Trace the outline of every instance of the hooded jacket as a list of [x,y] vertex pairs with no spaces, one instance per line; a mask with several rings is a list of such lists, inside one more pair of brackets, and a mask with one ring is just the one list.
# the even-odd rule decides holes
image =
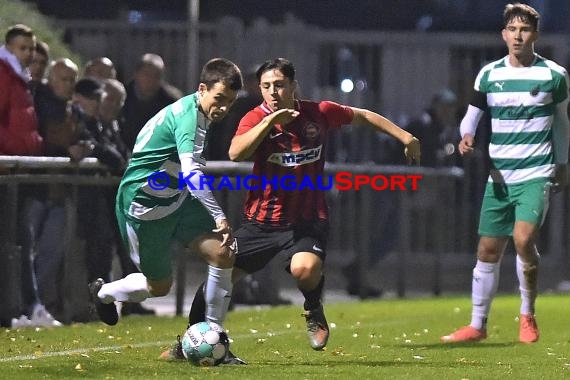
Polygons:
[[43,152],[43,143],[42,138],[38,132],[38,122],[34,107],[32,96],[28,88],[26,80],[25,71],[16,71],[19,65],[14,57],[3,45],[0,49],[0,93],[0,155],[41,155]]

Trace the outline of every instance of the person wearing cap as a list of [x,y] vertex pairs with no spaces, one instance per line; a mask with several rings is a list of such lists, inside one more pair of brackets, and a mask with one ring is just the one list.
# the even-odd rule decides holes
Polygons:
[[[106,138],[117,147],[122,156],[128,161],[131,153],[121,137],[122,120],[121,113],[126,97],[126,91],[124,85],[116,79],[108,78],[102,80],[105,90],[105,94],[99,108],[99,118],[103,126],[103,130]],[[115,231],[116,251],[118,256],[123,277],[125,277],[130,274],[140,272],[122,243],[119,229],[117,223],[113,223]],[[120,311],[122,316],[131,315],[151,315],[156,313],[153,309],[147,308],[138,302],[123,302]],[[114,200],[116,196],[117,188],[111,188],[107,193],[111,202],[107,202],[113,211],[114,209]]]
[[[85,241],[86,253],[87,282],[91,282],[98,278],[102,278],[106,281],[110,281],[113,254],[117,241],[113,214],[116,189],[98,186],[93,187],[80,187],[78,195],[78,236]],[[117,175],[122,174],[126,165],[126,159],[102,122],[101,117],[101,107],[106,95],[103,82],[91,77],[85,77],[76,83],[72,97],[72,102],[80,111],[80,124],[89,134],[91,138],[85,142],[90,145],[90,156],[98,159],[101,163],[105,164],[110,172]],[[96,230],[91,229],[93,225],[97,226]]]
[[411,121],[406,128],[411,133],[421,139],[423,148],[421,165],[428,167],[457,166],[461,166],[461,160],[460,156],[455,148],[460,140],[459,129],[459,106],[457,97],[453,91],[447,88],[443,88],[434,94],[432,98],[429,106],[418,118]]
[[72,102],[78,105],[86,115],[96,119],[98,116],[99,110],[99,106],[103,97],[104,91],[103,85],[98,79],[87,77],[79,80],[75,85],[72,97]]
[[100,117],[100,109],[103,99],[106,95],[103,83],[95,78],[87,77],[79,80],[76,84],[72,99],[73,104],[79,107],[82,121],[85,128],[91,137],[88,142],[91,144],[91,149],[90,156],[96,158],[108,167],[111,172],[121,173],[125,167],[126,163],[126,159],[120,152],[118,147],[113,144],[105,133]]
[[[94,138],[92,156],[98,158],[114,175],[122,175],[124,171],[129,154],[128,150],[121,138],[116,118],[118,117],[126,96],[124,88],[120,82],[114,79],[99,80],[94,77],[85,77],[77,82],[72,100],[83,112],[83,121],[86,128]],[[117,189],[113,188],[96,188],[83,191],[80,195],[84,198],[81,215],[86,216],[83,226],[90,226],[94,220],[102,227],[94,234],[83,229],[82,234],[86,241],[87,255],[88,283],[98,278],[110,281],[112,259],[112,252],[116,250],[119,255],[125,276],[138,271],[128,255],[121,247],[118,228],[113,219],[115,197]],[[121,309],[122,315],[133,314],[154,314],[153,310],[147,309],[138,303],[124,303]]]

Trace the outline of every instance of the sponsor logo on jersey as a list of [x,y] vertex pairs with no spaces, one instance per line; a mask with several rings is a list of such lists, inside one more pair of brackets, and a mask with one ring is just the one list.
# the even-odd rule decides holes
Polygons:
[[317,161],[321,158],[322,144],[317,147],[303,150],[296,152],[291,152],[273,153],[268,157],[267,161],[278,165],[288,167],[300,165],[309,164]]

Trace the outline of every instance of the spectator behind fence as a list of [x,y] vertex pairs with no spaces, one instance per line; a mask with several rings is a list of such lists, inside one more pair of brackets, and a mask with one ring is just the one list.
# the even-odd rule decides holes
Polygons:
[[[410,121],[405,128],[422,141],[422,156],[421,167],[444,168],[460,167],[463,163],[456,147],[460,139],[459,132],[459,102],[455,93],[447,88],[443,88],[434,93],[424,110]],[[425,175],[422,180],[424,184],[414,193],[415,200],[409,208],[410,218],[414,220],[431,220],[439,221],[425,225],[413,224],[409,226],[411,235],[415,237],[411,243],[429,252],[445,249],[432,237],[440,235],[454,226],[446,226],[444,220],[437,217],[442,214],[441,200],[446,199],[449,207],[461,207],[460,203],[465,200],[461,197],[462,189],[462,183],[449,181],[444,177]],[[393,198],[392,202],[385,204],[393,214],[388,223],[391,223],[384,232],[393,239],[393,246],[398,241],[403,241],[407,237],[400,235],[400,198],[391,191]],[[378,207],[384,206],[379,203]]]
[[80,118],[84,128],[90,136],[92,144],[89,156],[94,157],[107,166],[110,171],[118,174],[122,172],[126,165],[126,158],[121,154],[120,149],[112,143],[113,138],[106,131],[100,118],[100,109],[103,99],[106,95],[103,83],[99,80],[87,77],[80,80],[76,83],[74,93],[72,97],[72,103],[80,108]]
[[[51,184],[26,197],[20,221],[20,232],[24,256],[32,256],[33,258],[39,293],[49,312],[59,320],[71,322],[63,319],[63,294],[60,290],[64,252],[65,216],[64,207],[65,200],[68,195],[68,189],[65,185]],[[46,155],[69,157],[76,162],[91,154],[91,136],[80,126],[80,110],[70,103],[77,77],[78,69],[74,62],[66,58],[62,58],[50,63],[48,73],[47,86],[38,87],[34,99],[36,106],[41,133],[46,143]]]
[[123,122],[121,115],[121,112],[126,99],[126,90],[123,84],[119,81],[115,79],[104,79],[102,81],[106,95],[103,99],[99,111],[99,116],[105,132],[109,139],[116,145],[118,150],[127,162],[131,154],[131,152],[122,139],[121,133]]
[[[113,224],[114,220],[113,209],[108,203],[112,197],[108,195],[108,189],[101,186],[79,187],[78,198],[78,237],[84,240],[86,244],[86,255],[87,281],[91,282],[98,278],[102,278],[109,282],[112,263],[112,256],[115,249],[115,244]],[[93,136],[93,143],[91,156],[96,158],[108,167],[110,171],[116,174],[121,174],[125,168],[126,160],[119,151],[107,134],[100,119],[100,109],[102,101],[106,94],[102,82],[90,77],[79,80],[76,84],[72,100],[74,105],[78,106],[81,111],[81,122],[86,130]],[[93,229],[93,225],[98,227]]]
[[113,62],[107,57],[97,57],[87,62],[84,68],[84,77],[89,77],[101,80],[108,79],[117,79],[117,72]]
[[28,88],[28,83],[30,79],[29,66],[32,61],[36,41],[34,33],[27,25],[19,24],[9,28],[5,36],[5,45],[0,46],[0,154],[7,155],[40,155],[43,151],[42,139],[38,131],[38,123],[31,94]]
[[161,56],[154,54],[148,53],[143,55],[138,63],[135,71],[134,78],[126,87],[127,91],[127,96],[123,110],[124,125],[123,134],[123,138],[129,149],[133,148],[136,137],[138,133],[150,118],[163,108],[178,99],[182,96],[181,92],[170,85],[164,79],[165,65]]
[[78,160],[88,155],[90,152],[86,151],[85,144],[81,143],[81,132],[78,122],[78,110],[72,107],[71,100],[78,73],[78,66],[68,58],[61,58],[50,63],[46,87],[39,87],[36,92],[34,100],[38,115],[40,132],[44,138],[46,146],[46,156],[71,156],[74,160]]
[[[131,153],[122,139],[120,134],[122,122],[121,119],[121,111],[126,98],[126,90],[122,83],[115,79],[107,79],[103,81],[106,94],[101,104],[99,113],[103,128],[107,136],[118,149],[127,161]],[[114,238],[116,242],[116,248],[123,276],[124,277],[130,274],[139,272],[138,268],[134,263],[123,245],[116,220],[113,220]],[[144,315],[155,314],[154,310],[143,307],[141,303],[131,302],[123,302],[121,309],[121,315],[125,316],[135,314]],[[116,195],[117,188],[113,188],[106,193],[108,197],[107,204],[114,212],[114,202]]]
[[35,95],[36,90],[38,86],[45,86],[47,81],[46,76],[47,69],[49,61],[49,47],[47,43],[38,40],[35,49],[32,61],[29,67],[31,78],[30,83],[29,81],[28,86],[32,94]]
[[[398,191],[372,191],[369,198],[373,209],[382,211],[378,213],[370,212],[368,220],[363,220],[362,228],[370,228],[369,240],[362,240],[360,249],[348,249],[354,253],[342,266],[341,271],[346,283],[345,289],[348,294],[363,299],[380,298],[383,293],[382,279],[377,278],[377,267],[381,261],[397,247],[399,237],[398,220],[400,207]],[[345,131],[341,131],[338,137],[341,141],[342,152],[336,152],[340,162],[345,162],[353,164],[365,162],[380,165],[404,165],[405,161],[401,153],[399,142],[384,134],[373,130],[347,127]],[[344,191],[328,194],[337,205],[331,208],[333,213],[348,203],[352,195]],[[364,141],[370,141],[370,149],[363,149]],[[423,140],[422,145],[422,164],[423,162]]]
[[459,106],[457,97],[454,92],[448,89],[442,89],[434,95],[428,108],[416,119],[409,123],[406,129],[422,141],[422,166],[432,167],[461,166],[461,158],[457,151],[456,147],[460,139],[459,131],[458,127],[459,123]]
[[[29,67],[31,63],[35,46],[35,37],[33,32],[29,27],[20,24],[9,28],[5,38],[6,44],[0,48],[0,154],[23,155],[32,155],[41,154],[43,150],[43,142],[38,132],[38,123],[33,101],[28,85],[30,78]],[[21,276],[13,276],[12,280],[21,282],[21,305],[15,305],[21,310],[13,310],[18,314],[11,316],[2,315],[2,325],[7,325],[10,317],[10,327],[43,326],[60,326],[61,324],[52,317],[41,302],[35,280],[35,273],[30,252],[22,249],[20,257]],[[7,247],[4,243],[5,237],[1,237],[0,242],[5,270],[9,270],[7,256],[17,247]],[[7,230],[4,226],[0,226],[1,231]],[[28,242],[19,239],[19,244]],[[3,281],[10,281],[4,275]],[[21,314],[18,318],[11,318]]]

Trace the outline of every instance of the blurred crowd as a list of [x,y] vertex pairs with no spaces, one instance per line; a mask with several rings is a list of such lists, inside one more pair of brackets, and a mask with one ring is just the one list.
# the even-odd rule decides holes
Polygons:
[[[96,157],[113,175],[121,175],[131,154],[136,136],[148,119],[165,106],[180,98],[183,94],[164,80],[165,65],[160,55],[150,53],[140,56],[133,79],[124,83],[117,78],[117,69],[108,57],[95,57],[81,67],[69,58],[51,59],[48,44],[36,39],[33,31],[25,25],[14,25],[6,32],[5,43],[0,49],[0,82],[3,89],[0,99],[0,155],[69,157],[73,161],[79,161],[86,157]],[[51,184],[46,186],[32,185],[21,186],[19,193],[17,243],[21,258],[21,309],[17,315],[1,315],[1,326],[60,326],[61,322],[88,321],[92,313],[74,314],[71,321],[62,314],[65,292],[61,283],[64,255],[65,201],[71,194],[67,185]],[[115,189],[107,187],[80,187],[77,205],[77,236],[84,242],[87,276],[85,283],[101,278],[110,280],[113,259],[116,254],[124,275],[138,271],[120,242],[114,215]],[[137,304],[124,304],[122,314],[151,314],[155,312]],[[0,244],[3,251],[15,248]]]

